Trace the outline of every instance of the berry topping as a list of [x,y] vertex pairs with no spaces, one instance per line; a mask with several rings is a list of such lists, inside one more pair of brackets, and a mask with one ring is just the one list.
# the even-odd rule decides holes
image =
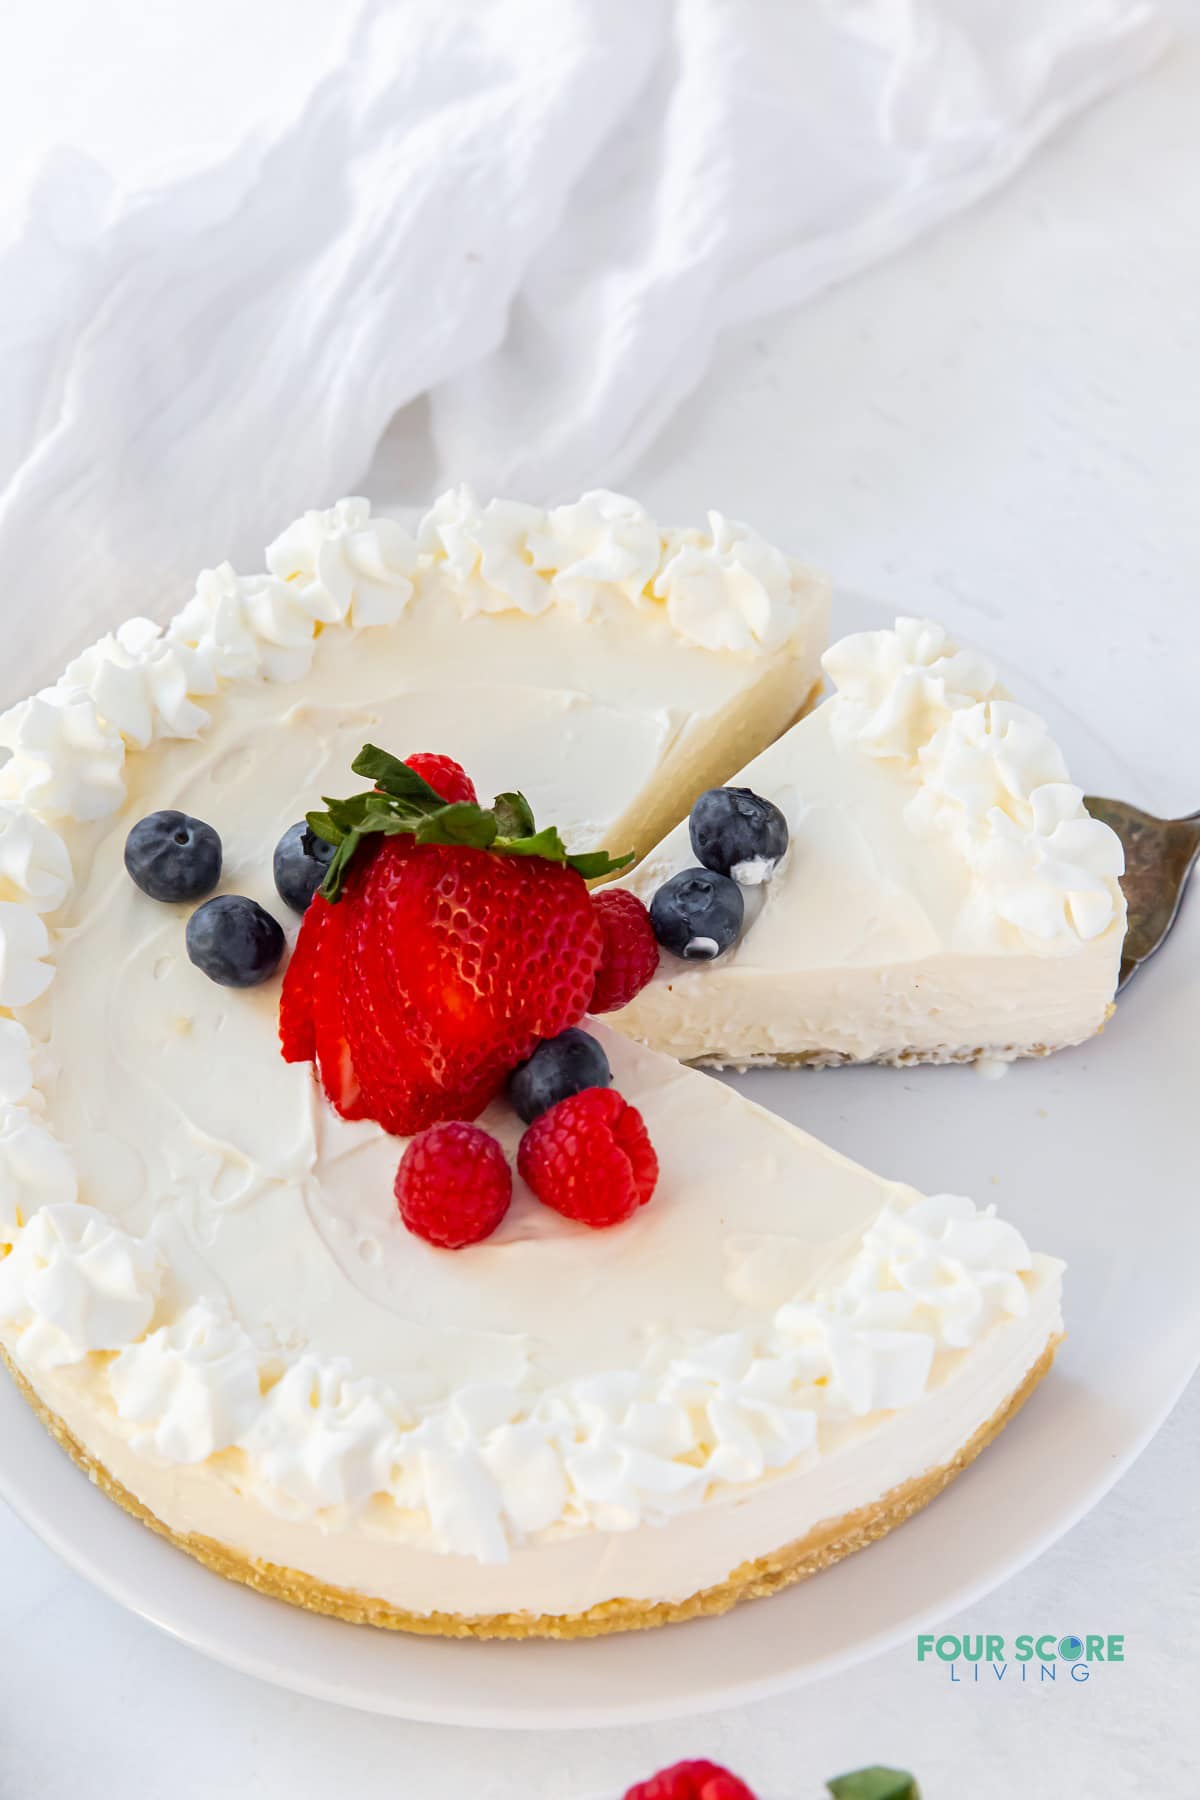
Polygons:
[[701,864],[744,885],[758,885],[770,879],[789,844],[788,823],[779,808],[746,788],[726,787],[707,790],[697,799],[690,814],[689,829],[692,848]]
[[401,1158],[394,1187],[400,1214],[409,1229],[433,1245],[456,1250],[490,1236],[504,1217],[511,1201],[512,1175],[499,1142],[479,1127],[460,1122],[438,1123],[412,1139]]
[[424,780],[437,796],[447,803],[461,803],[478,804],[478,796],[474,785],[461,766],[448,756],[431,753],[417,753],[405,759],[405,765]]
[[314,1007],[314,994],[317,971],[317,946],[323,922],[322,913],[328,910],[328,903],[318,898],[306,913],[284,975],[280,999],[279,1032],[283,1058],[290,1063],[314,1061],[317,1053]]
[[528,1124],[562,1100],[590,1088],[607,1087],[613,1079],[606,1054],[596,1039],[578,1028],[570,1028],[543,1042],[509,1077],[508,1093],[515,1111]]
[[626,1005],[653,977],[659,962],[658,945],[646,906],[637,896],[625,889],[607,888],[593,895],[592,904],[600,920],[604,942],[602,957],[589,1007],[591,1013],[604,1013]]
[[736,942],[744,920],[744,900],[740,886],[728,876],[701,867],[680,872],[656,891],[648,912],[657,941],[676,955],[689,960],[713,960]]
[[419,771],[368,745],[354,767],[377,784],[371,791],[308,816],[314,832],[334,849],[326,879],[306,914],[281,1001],[280,1032],[285,1059],[314,1059],[329,1102],[346,1118],[371,1117],[392,1134],[410,1136],[442,1120],[473,1120],[501,1090],[509,1073],[546,1039],[553,1039],[582,1020],[592,995],[605,939],[584,878],[618,867],[602,851],[572,858],[554,828],[536,832],[528,804],[518,793],[502,794],[486,812],[472,801],[441,799]]
[[722,1767],[706,1760],[694,1760],[681,1762],[662,1770],[646,1781],[636,1784],[627,1791],[624,1800],[755,1800],[755,1796],[745,1783]]
[[298,913],[304,913],[327,874],[329,865],[335,853],[335,847],[317,836],[305,821],[300,821],[285,832],[275,847],[273,862],[273,872],[276,889],[283,901]]
[[458,846],[414,844],[410,838],[386,839],[360,874],[354,870],[343,902],[348,946],[343,999],[347,1036],[371,1114],[390,1131],[409,1133],[440,1118],[474,1118],[502,1087],[509,1072],[533,1051],[540,1039],[555,1037],[584,1016],[601,953],[601,936],[584,880],[570,869],[531,857],[507,857]]
[[628,1218],[651,1198],[659,1175],[657,1158],[640,1114],[610,1087],[591,1088],[563,1100],[541,1115],[525,1132],[518,1150],[518,1170],[538,1200],[567,1217],[594,1227],[607,1227]]
[[171,809],[150,814],[133,826],[125,842],[124,857],[126,870],[136,885],[152,899],[169,903],[192,901],[212,892],[220,878],[222,866],[222,843],[216,831],[206,823]]
[[188,957],[201,972],[220,985],[241,988],[257,985],[273,976],[284,954],[285,938],[281,925],[256,902],[240,895],[221,895],[204,903],[190,918],[185,932]]

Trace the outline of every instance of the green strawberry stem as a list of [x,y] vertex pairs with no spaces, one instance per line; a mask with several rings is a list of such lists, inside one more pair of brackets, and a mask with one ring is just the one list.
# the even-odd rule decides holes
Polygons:
[[919,1791],[913,1777],[906,1772],[875,1766],[830,1779],[827,1783],[829,1794],[836,1800],[919,1800]]
[[324,798],[325,810],[307,813],[307,825],[315,836],[336,847],[320,892],[333,903],[341,896],[348,868],[366,838],[373,835],[411,835],[420,843],[464,846],[489,850],[500,855],[535,857],[569,866],[587,880],[617,872],[633,861],[633,853],[614,859],[604,851],[569,854],[556,827],[537,829],[529,802],[518,792],[502,793],[489,809],[467,802],[448,803],[418,774],[399,759],[373,745],[366,745],[352,764],[353,771],[375,783],[371,789],[346,799]]

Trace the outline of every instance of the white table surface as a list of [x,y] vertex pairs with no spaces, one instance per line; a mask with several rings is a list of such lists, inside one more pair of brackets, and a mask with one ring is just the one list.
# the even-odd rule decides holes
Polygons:
[[[1179,812],[1200,805],[1200,503],[1200,235],[1195,198],[1200,152],[1200,24],[1156,72],[1064,133],[1006,192],[880,271],[796,314],[728,337],[705,384],[640,468],[621,480],[663,516],[683,518],[714,502],[802,551],[848,586],[943,619],[1013,663],[1048,672],[1076,711],[1117,739],[1138,783],[1131,798]],[[70,1574],[0,1506],[0,1800],[183,1800],[219,1792],[229,1800],[345,1795],[361,1800],[436,1793],[440,1800],[614,1800],[628,1782],[681,1755],[708,1754],[737,1768],[770,1800],[808,1800],[826,1774],[877,1759],[918,1769],[928,1800],[999,1800],[1010,1795],[1184,1796],[1200,1754],[1195,1698],[1200,1610],[1200,1391],[1194,1388],[1133,1471],[1063,1542],[950,1630],[1125,1632],[1128,1660],[1084,1685],[1042,1689],[953,1687],[907,1647],[801,1693],[720,1716],[647,1728],[546,1736],[441,1731],[358,1715],[282,1693],[214,1666],[123,1613]],[[432,480],[420,408],[395,427],[363,489],[380,499],[423,499]]]

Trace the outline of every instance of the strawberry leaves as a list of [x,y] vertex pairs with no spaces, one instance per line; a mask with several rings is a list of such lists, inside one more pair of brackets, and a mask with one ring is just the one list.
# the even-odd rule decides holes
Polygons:
[[919,1800],[919,1791],[913,1777],[907,1772],[876,1766],[832,1778],[827,1783],[828,1792],[835,1800]]
[[372,789],[346,799],[324,798],[325,810],[307,813],[309,830],[336,849],[320,892],[331,903],[340,897],[350,864],[367,836],[411,834],[419,843],[453,845],[490,850],[500,855],[534,857],[569,866],[587,880],[616,872],[634,860],[632,854],[613,859],[604,851],[570,854],[555,826],[537,830],[529,803],[519,791],[499,794],[490,809],[465,801],[447,803],[414,769],[375,745],[366,745],[352,763],[353,771],[375,783]]

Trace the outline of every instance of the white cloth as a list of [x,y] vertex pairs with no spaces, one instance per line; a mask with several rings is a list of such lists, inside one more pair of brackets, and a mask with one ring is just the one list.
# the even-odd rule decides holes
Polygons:
[[[74,35],[57,20],[56,56],[79,62],[39,92],[37,56],[13,59],[31,96],[23,122],[19,84],[4,98],[25,147],[44,148],[0,238],[0,703],[53,675],[82,641],[130,612],[165,615],[181,603],[197,570],[225,557],[256,567],[264,543],[295,514],[354,488],[392,414],[425,392],[442,476],[540,501],[616,481],[699,380],[720,328],[799,301],[894,249],[1002,179],[1067,115],[1146,64],[1165,32],[1149,0],[762,0],[367,0],[357,9],[324,5],[321,36],[309,0],[240,18],[228,0],[191,0],[171,8],[171,42],[89,50],[87,35],[119,13],[131,34],[148,15],[120,0],[87,0]],[[305,29],[306,56],[271,36]]]

